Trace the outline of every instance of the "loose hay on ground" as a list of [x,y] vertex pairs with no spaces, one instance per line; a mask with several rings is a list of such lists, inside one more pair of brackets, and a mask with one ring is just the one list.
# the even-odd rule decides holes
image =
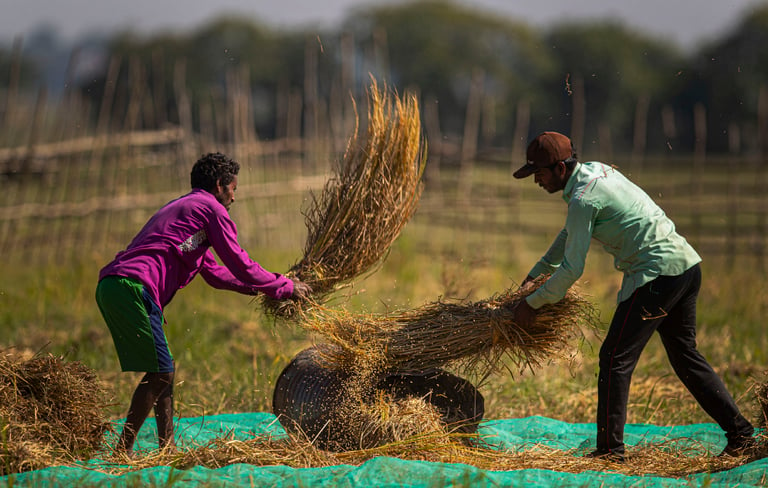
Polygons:
[[661,445],[635,448],[631,450],[625,463],[620,464],[604,460],[583,457],[584,453],[573,450],[564,451],[541,445],[529,445],[525,449],[505,451],[484,447],[481,439],[472,447],[462,440],[466,435],[433,433],[416,436],[370,449],[334,453],[318,449],[306,440],[295,437],[278,439],[260,438],[244,441],[229,439],[214,439],[206,445],[177,452],[159,451],[153,455],[131,461],[126,465],[103,468],[112,475],[128,471],[166,465],[182,469],[199,466],[215,469],[238,463],[260,466],[280,465],[296,468],[319,468],[343,465],[360,465],[373,458],[383,456],[402,459],[440,463],[460,463],[486,470],[503,471],[530,469],[549,470],[567,473],[600,472],[609,471],[631,476],[655,476],[677,478],[700,473],[709,473],[733,469],[753,460],[745,457],[733,458],[720,458],[693,452],[687,449]]
[[[386,435],[378,437],[389,441],[375,447],[336,453],[318,449],[307,439],[291,435],[277,439],[265,436],[246,441],[224,438],[215,439],[203,446],[190,447],[177,451],[168,448],[139,458],[113,457],[114,464],[103,464],[100,469],[113,475],[163,465],[183,469],[199,466],[215,469],[238,463],[260,466],[280,465],[298,468],[318,468],[343,465],[359,465],[375,457],[384,456],[441,463],[461,463],[482,469],[502,471],[528,469],[541,469],[572,473],[611,471],[632,476],[649,475],[676,478],[694,474],[729,470],[751,461],[756,457],[718,458],[691,448],[679,439],[665,443],[631,448],[624,464],[582,457],[583,452],[576,450],[565,451],[533,444],[506,451],[489,447],[481,436],[446,432],[432,412],[434,423],[422,422],[430,416],[416,400],[393,404],[382,396],[383,408],[380,404],[367,413],[369,425]],[[105,404],[103,392],[92,371],[78,363],[68,363],[57,357],[40,355],[26,361],[4,353],[0,358],[0,416],[2,420],[2,475],[57,465],[72,465],[86,453],[99,448],[107,425],[101,412]],[[764,406],[768,385],[763,383],[758,389],[758,402]]]

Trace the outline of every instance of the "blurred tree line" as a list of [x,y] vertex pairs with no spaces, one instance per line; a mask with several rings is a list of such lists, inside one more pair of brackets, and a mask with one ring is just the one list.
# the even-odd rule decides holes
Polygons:
[[[217,104],[231,95],[233,85],[246,86],[249,96],[248,115],[259,138],[271,139],[290,136],[289,107],[325,106],[327,113],[353,96],[360,97],[371,73],[399,91],[416,90],[421,98],[427,129],[444,141],[460,141],[472,133],[481,148],[508,148],[525,142],[535,132],[552,129],[571,134],[580,152],[593,157],[597,146],[604,157],[612,153],[685,154],[698,150],[717,153],[766,154],[768,130],[768,4],[749,11],[732,31],[687,55],[672,44],[612,22],[568,22],[539,31],[520,21],[477,12],[442,1],[433,0],[388,7],[374,7],[350,14],[336,32],[274,30],[251,19],[220,18],[192,32],[143,37],[127,33],[117,34],[103,46],[92,42],[72,51],[64,78],[53,83],[82,96],[94,121],[108,109],[113,124],[123,124],[131,111],[132,92],[144,91],[142,116],[133,116],[130,129],[155,129],[184,122],[179,100],[188,101],[190,123],[198,132],[206,129],[202,113],[215,118]],[[0,48],[0,94],[12,97],[32,96],[49,81],[43,75],[46,62],[32,56],[14,56],[20,47]],[[305,117],[293,122],[306,137],[311,122]]]

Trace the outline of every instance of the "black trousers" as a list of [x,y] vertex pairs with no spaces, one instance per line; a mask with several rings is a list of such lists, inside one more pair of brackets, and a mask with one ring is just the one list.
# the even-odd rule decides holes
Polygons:
[[641,287],[629,298],[618,305],[605,339],[600,349],[599,362],[597,424],[597,450],[624,453],[623,439],[631,377],[641,353],[654,331],[658,331],[671,364],[676,374],[708,415],[712,417],[726,433],[728,439],[743,435],[752,435],[754,428],[740,412],[733,399],[720,378],[696,348],[696,302],[701,284],[701,268],[698,264],[679,276],[661,276]]

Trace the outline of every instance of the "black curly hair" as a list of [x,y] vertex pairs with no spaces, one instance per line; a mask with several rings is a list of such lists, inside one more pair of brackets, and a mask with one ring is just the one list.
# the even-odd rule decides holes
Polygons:
[[203,189],[211,192],[215,191],[217,182],[223,185],[227,185],[232,182],[234,178],[239,172],[240,167],[239,163],[219,152],[204,154],[193,166],[190,177],[192,189]]

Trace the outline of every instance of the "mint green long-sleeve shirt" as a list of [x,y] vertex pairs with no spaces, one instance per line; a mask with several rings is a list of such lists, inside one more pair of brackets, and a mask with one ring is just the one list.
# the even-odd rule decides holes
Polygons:
[[613,256],[615,268],[625,274],[618,295],[619,303],[630,297],[635,290],[661,275],[676,276],[700,262],[701,258],[685,238],[676,232],[674,224],[657,204],[640,188],[611,166],[597,162],[577,163],[563,191],[563,199],[569,205],[565,225],[541,260],[533,267],[529,275],[535,277],[544,274],[552,275],[544,284],[526,299],[533,309],[560,301],[583,272],[590,244],[593,239]]

